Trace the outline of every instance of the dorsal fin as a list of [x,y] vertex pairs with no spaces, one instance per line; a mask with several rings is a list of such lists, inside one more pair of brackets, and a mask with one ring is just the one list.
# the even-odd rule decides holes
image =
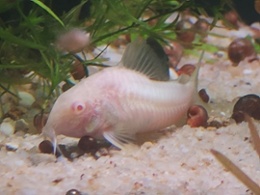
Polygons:
[[138,39],[135,41],[129,44],[126,49],[121,60],[121,64],[125,67],[129,69],[137,71],[146,75],[151,79],[162,81],[164,81],[169,80],[170,76],[169,75],[168,58],[164,51],[162,47],[158,42],[151,38],[146,39],[148,40],[142,40]]

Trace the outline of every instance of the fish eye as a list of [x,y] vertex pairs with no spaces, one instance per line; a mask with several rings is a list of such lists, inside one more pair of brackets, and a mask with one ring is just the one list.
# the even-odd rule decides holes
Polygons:
[[84,109],[82,105],[77,105],[77,110],[80,111]]
[[85,104],[79,102],[75,102],[72,106],[72,110],[77,114],[79,114],[85,110]]

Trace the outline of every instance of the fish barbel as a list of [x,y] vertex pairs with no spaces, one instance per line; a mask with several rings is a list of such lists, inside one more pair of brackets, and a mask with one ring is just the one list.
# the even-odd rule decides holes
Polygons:
[[136,133],[160,130],[168,127],[178,122],[186,113],[193,101],[196,93],[197,84],[198,66],[192,76],[184,76],[176,80],[171,80],[169,76],[168,59],[161,46],[153,39],[149,38],[146,40],[136,40],[128,45],[118,66],[106,68],[81,81],[73,87],[59,96],[52,109],[47,122],[43,130],[43,134],[51,139],[56,148],[56,135],[62,134],[66,136],[75,137],[79,138],[86,135],[100,139],[104,138],[122,150],[126,143],[133,139]]

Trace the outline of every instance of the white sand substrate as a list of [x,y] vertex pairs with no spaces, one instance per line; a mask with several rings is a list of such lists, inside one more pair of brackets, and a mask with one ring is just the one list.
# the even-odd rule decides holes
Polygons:
[[[232,124],[227,127],[216,130],[206,130],[202,128],[192,128],[185,126],[163,136],[156,142],[146,142],[138,148],[127,151],[122,151],[110,150],[110,155],[101,157],[96,160],[92,157],[87,155],[81,157],[71,162],[64,159],[57,162],[53,155],[41,154],[37,151],[36,147],[41,140],[36,136],[30,136],[22,137],[16,136],[6,140],[18,144],[19,148],[16,152],[6,151],[3,147],[0,153],[0,171],[1,175],[0,184],[1,194],[27,195],[46,194],[65,194],[70,188],[75,188],[86,194],[171,194],[175,195],[182,194],[235,194],[250,194],[246,187],[241,183],[229,172],[223,168],[210,152],[212,148],[220,151],[224,153],[254,180],[260,184],[260,169],[259,158],[255,152],[250,141],[249,131],[246,122],[239,125]],[[259,130],[260,124],[257,124]]]

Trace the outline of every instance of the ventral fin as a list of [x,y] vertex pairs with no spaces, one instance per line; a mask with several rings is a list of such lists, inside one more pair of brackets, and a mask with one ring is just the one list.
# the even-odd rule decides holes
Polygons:
[[123,150],[127,149],[127,145],[131,145],[131,143],[135,138],[135,136],[131,133],[130,132],[132,131],[124,130],[115,130],[113,131],[107,131],[103,133],[104,138],[115,146],[122,150]]
[[125,67],[129,69],[137,71],[146,75],[151,79],[157,80],[160,81],[166,81],[170,79],[169,73],[168,58],[164,51],[162,47],[157,41],[152,38],[149,38],[145,40],[138,39],[135,41],[129,44],[126,49],[121,60],[121,64]]

